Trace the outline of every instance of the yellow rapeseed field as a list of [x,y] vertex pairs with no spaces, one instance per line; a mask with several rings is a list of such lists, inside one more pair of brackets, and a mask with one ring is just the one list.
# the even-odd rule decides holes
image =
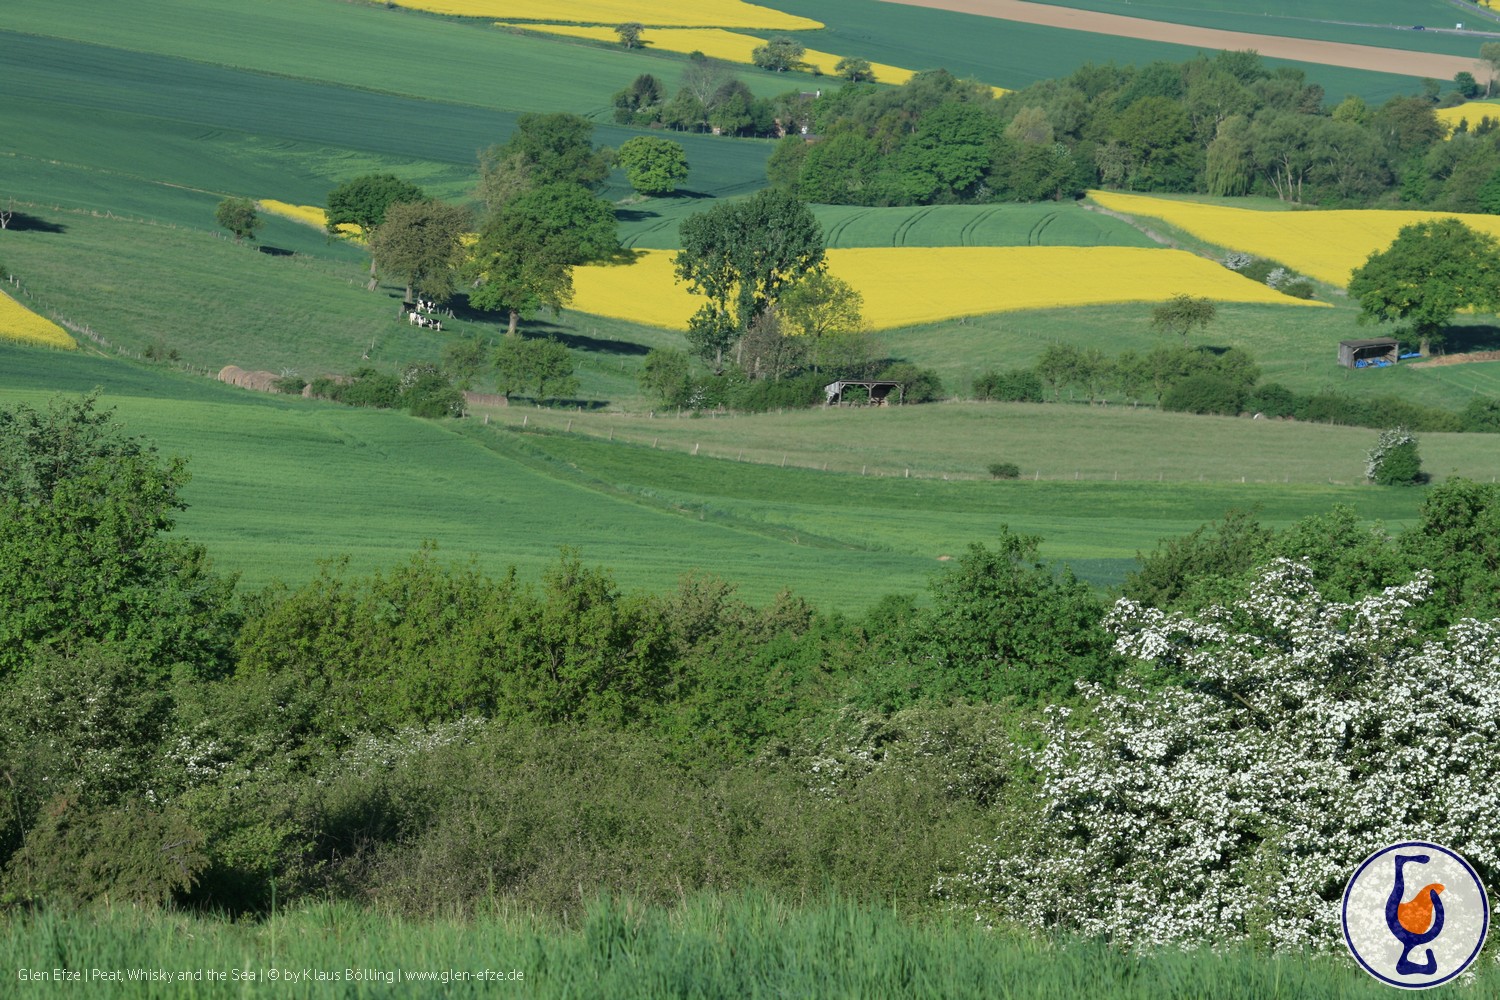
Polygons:
[[[326,230],[326,212],[322,207],[297,205],[270,199],[260,199],[257,203],[262,211],[279,216],[307,225]],[[346,222],[338,227],[340,232],[346,235],[358,238],[362,235],[361,227]]]
[[1297,271],[1335,285],[1346,286],[1352,270],[1364,264],[1370,254],[1387,248],[1405,225],[1455,216],[1472,228],[1500,238],[1500,216],[1399,210],[1334,210],[1268,211],[1244,209],[1111,192],[1092,191],[1089,196],[1102,207],[1127,214],[1158,218],[1214,245],[1274,259]]
[[[649,28],[641,33],[641,43],[652,49],[682,53],[701,52],[710,57],[732,62],[751,64],[754,49],[766,44],[767,39],[719,28]],[[503,23],[501,26],[597,40],[615,42],[618,37],[613,27],[601,25],[593,26],[565,24],[525,24]],[[810,71],[814,69],[831,76],[842,56],[807,48],[802,59]],[[870,63],[877,82],[899,85],[904,83],[914,75],[914,71],[884,64]]]
[[1461,120],[1467,120],[1471,129],[1487,117],[1500,122],[1500,104],[1479,101],[1466,103],[1450,108],[1436,109],[1435,113],[1439,120],[1445,124],[1451,134]]
[[[1183,293],[1224,301],[1303,305],[1325,305],[1293,299],[1241,277],[1211,261],[1177,250],[1119,247],[946,247],[942,248],[858,248],[828,250],[829,271],[853,285],[864,297],[865,317],[876,330],[996,312],[1117,303],[1162,301]],[[581,311],[681,330],[703,301],[673,280],[673,250],[638,250],[632,263],[575,268],[573,307]]]
[[77,345],[71,336],[59,326],[29,310],[4,293],[0,291],[0,339],[36,344],[69,350],[76,349]]
[[401,6],[444,14],[506,20],[556,21],[562,16],[575,23],[617,24],[635,22],[650,26],[712,26],[793,31],[821,29],[824,25],[817,21],[738,0],[571,0],[564,4],[551,0],[402,0]]

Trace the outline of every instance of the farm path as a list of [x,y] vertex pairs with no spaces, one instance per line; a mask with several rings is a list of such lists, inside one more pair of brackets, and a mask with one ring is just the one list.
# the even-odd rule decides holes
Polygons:
[[1213,29],[1015,0],[882,0],[893,3],[960,12],[1025,23],[1190,46],[1210,50],[1254,50],[1267,57],[1442,80],[1450,79],[1460,71],[1472,72],[1480,79],[1488,77],[1483,65],[1473,58],[1298,38]]

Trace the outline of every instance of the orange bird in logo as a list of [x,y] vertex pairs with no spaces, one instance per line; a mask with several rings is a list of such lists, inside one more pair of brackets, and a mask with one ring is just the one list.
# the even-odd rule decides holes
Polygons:
[[1434,900],[1437,894],[1443,892],[1446,887],[1440,883],[1431,883],[1418,891],[1412,900],[1397,905],[1397,920],[1403,928],[1413,934],[1424,934],[1432,927],[1434,915]]

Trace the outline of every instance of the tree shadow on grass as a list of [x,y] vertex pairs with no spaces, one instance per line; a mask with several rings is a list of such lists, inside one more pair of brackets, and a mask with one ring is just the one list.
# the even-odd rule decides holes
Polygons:
[[542,409],[561,411],[574,411],[595,412],[604,410],[610,403],[606,400],[593,400],[558,398],[550,398],[539,400],[511,393],[507,398],[513,406],[522,403],[530,404]]
[[533,336],[550,337],[554,338],[571,350],[623,356],[644,356],[652,349],[648,346],[629,341],[594,337],[566,331],[562,328],[543,321],[533,321],[526,324],[525,332]]
[[1488,325],[1465,325],[1450,327],[1446,330],[1443,348],[1444,353],[1453,354],[1500,350],[1500,326]]
[[289,257],[295,255],[295,251],[278,247],[266,245],[259,245],[257,248],[260,253],[266,254],[275,257]]
[[5,231],[10,232],[36,232],[58,234],[68,231],[65,225],[20,212],[16,212],[11,216]]

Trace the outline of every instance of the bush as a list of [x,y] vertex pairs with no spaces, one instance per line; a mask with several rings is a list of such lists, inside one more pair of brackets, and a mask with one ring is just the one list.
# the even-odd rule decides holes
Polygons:
[[901,382],[904,386],[904,394],[902,398],[904,403],[921,403],[933,401],[942,397],[943,389],[941,380],[935,371],[920,368],[911,363],[897,363],[887,368],[877,376],[877,380]]
[[307,381],[296,375],[285,375],[275,380],[272,384],[275,392],[292,395],[300,395],[307,386]]
[[1020,475],[1020,467],[1014,462],[997,462],[990,464],[987,468],[991,476],[996,479],[1018,479]]
[[1042,778],[1034,801],[1014,814],[1002,834],[976,846],[963,872],[940,880],[939,892],[980,919],[1105,938],[1116,946],[1246,942],[1286,949],[1342,950],[1337,913],[1344,882],[1374,845],[1402,842],[1415,830],[1466,853],[1483,870],[1496,866],[1500,822],[1492,811],[1471,812],[1451,806],[1500,782],[1500,764],[1489,735],[1500,712],[1500,625],[1469,620],[1435,641],[1421,641],[1412,626],[1413,608],[1430,597],[1425,577],[1352,605],[1328,601],[1314,588],[1309,567],[1280,560],[1264,572],[1240,606],[1201,617],[1169,616],[1122,599],[1106,622],[1120,649],[1144,661],[1173,666],[1194,681],[1153,691],[1132,683],[1090,689],[1084,709],[1048,713],[1046,745],[1029,757]]
[[1168,411],[1201,414],[1235,415],[1243,410],[1247,396],[1244,385],[1221,374],[1205,372],[1188,376],[1170,387],[1161,398],[1161,408]]
[[1300,277],[1289,281],[1282,285],[1278,290],[1287,295],[1295,298],[1307,300],[1314,298],[1315,286],[1310,279]]
[[1375,447],[1367,454],[1366,478],[1379,485],[1413,485],[1426,481],[1427,477],[1422,473],[1415,439],[1405,427],[1400,427],[1382,432]]
[[1500,433],[1500,399],[1492,399],[1474,398],[1469,401],[1459,415],[1463,431],[1478,432]]
[[398,408],[401,404],[401,383],[397,377],[366,368],[355,372],[350,383],[335,386],[332,394],[334,399],[347,405],[376,408]]
[[1014,369],[1006,371],[991,370],[975,379],[973,392],[975,399],[1016,402],[1043,402],[1045,398],[1045,386],[1035,371],[1030,369]]
[[402,392],[402,405],[414,416],[435,419],[450,417],[462,417],[465,410],[465,400],[462,392],[451,384],[446,377],[440,374],[433,373],[421,375]]
[[1299,397],[1290,389],[1279,383],[1265,383],[1255,387],[1246,401],[1246,410],[1262,413],[1268,417],[1285,417],[1293,415],[1299,403]]
[[728,404],[735,409],[747,412],[763,412],[783,408],[803,408],[822,403],[825,399],[823,388],[827,381],[826,377],[817,373],[807,373],[796,377],[777,380],[758,380],[746,382],[730,392]]

